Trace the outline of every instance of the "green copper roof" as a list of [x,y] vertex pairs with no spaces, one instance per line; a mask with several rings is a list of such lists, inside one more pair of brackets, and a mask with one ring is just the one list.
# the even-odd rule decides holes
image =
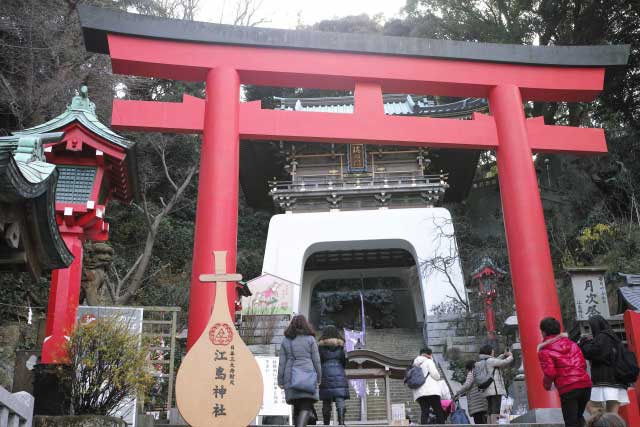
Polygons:
[[73,256],[65,244],[60,234],[56,220],[55,205],[55,192],[58,174],[55,165],[46,162],[42,145],[47,142],[55,142],[63,138],[64,132],[46,134],[0,137],[0,204],[4,209],[8,209],[9,215],[4,218],[4,226],[10,223],[19,224],[20,230],[18,245],[0,241],[0,270],[14,269],[30,271],[35,278],[53,269],[67,268],[73,260]]
[[9,163],[13,163],[16,167],[23,179],[30,184],[38,185],[47,181],[55,169],[55,165],[46,162],[43,150],[43,142],[59,140],[63,136],[62,132],[24,136],[18,136],[0,137],[0,169],[9,165]]
[[65,126],[74,121],[78,121],[91,131],[101,137],[123,148],[127,149],[133,145],[133,142],[128,140],[114,132],[110,128],[99,121],[95,112],[95,104],[89,100],[87,86],[82,86],[78,94],[72,98],[71,104],[68,105],[66,111],[58,116],[49,121],[31,128],[14,132],[15,135],[27,135],[45,133],[60,129]]

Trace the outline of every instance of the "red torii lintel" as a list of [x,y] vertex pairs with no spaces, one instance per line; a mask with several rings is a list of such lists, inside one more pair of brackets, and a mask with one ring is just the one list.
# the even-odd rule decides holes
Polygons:
[[[358,113],[346,114],[306,112],[260,109],[260,101],[240,103],[240,138],[247,140],[275,140],[342,143],[364,142],[370,144],[418,146],[449,148],[496,150],[498,143],[494,117],[474,112],[472,120],[437,118],[386,116],[378,117]],[[112,126],[118,130],[200,134],[203,130],[205,101],[199,98],[185,95],[182,103],[120,100],[113,101]],[[532,152],[587,154],[607,153],[603,129],[545,125],[542,116],[526,120],[527,134]],[[317,129],[324,129],[323,135],[318,135]],[[380,102],[382,106],[382,98],[378,87]]]
[[[605,66],[626,64],[629,46],[569,47],[508,46],[406,38],[346,35],[226,26],[155,18],[80,6],[79,11],[88,50],[111,54],[113,72],[151,77],[206,82],[206,101],[186,96],[182,104],[114,100],[113,125],[121,129],[174,132],[203,133],[191,287],[188,345],[193,344],[202,332],[211,311],[214,289],[200,284],[198,277],[209,269],[209,254],[214,250],[227,250],[227,270],[235,271],[239,145],[239,138],[331,142],[353,142],[496,150],[504,219],[521,336],[530,408],[559,408],[557,393],[544,391],[536,348],[541,339],[538,324],[542,317],[551,316],[561,319],[543,213],[531,152],[605,153],[606,147],[603,130],[545,126],[540,118],[525,120],[522,100],[547,101],[592,101],[602,89]],[[347,90],[355,90],[355,114],[335,114],[262,110],[257,103],[239,103],[239,84]],[[475,115],[471,121],[383,116],[382,91],[488,98],[492,116]],[[233,310],[234,284],[229,283],[229,308]]]

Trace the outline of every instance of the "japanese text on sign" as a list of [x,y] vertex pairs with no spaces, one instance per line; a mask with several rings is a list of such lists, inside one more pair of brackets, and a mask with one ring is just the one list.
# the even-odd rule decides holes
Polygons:
[[259,415],[275,416],[280,415],[287,416],[290,412],[290,408],[286,403],[284,391],[278,387],[278,379],[277,379],[279,360],[277,357],[267,357],[257,356],[256,359],[260,367],[262,374],[264,387],[263,400]]
[[573,273],[571,278],[577,317],[577,321],[583,321],[594,315],[601,315],[605,318],[609,318],[610,316],[606,287],[603,275],[598,273]]
[[214,348],[213,357],[215,363],[214,380],[212,391],[214,399],[212,410],[212,414],[215,418],[227,416],[225,405],[225,397],[231,387],[235,386],[236,375],[235,364],[235,349],[234,345],[226,347],[230,341],[228,331],[228,325],[222,324],[217,324],[210,330],[210,337],[211,341],[214,346],[221,346],[221,348]]

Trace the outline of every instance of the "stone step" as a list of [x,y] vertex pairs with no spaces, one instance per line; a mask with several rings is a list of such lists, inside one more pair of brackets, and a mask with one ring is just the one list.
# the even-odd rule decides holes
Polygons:
[[[551,424],[532,423],[528,424],[512,424],[520,427],[564,427],[564,424]],[[359,423],[355,424],[346,422],[347,425],[355,426],[354,425],[365,427],[393,427],[389,424],[377,424]],[[456,424],[448,424],[444,425],[430,425],[425,427],[461,427],[464,425]],[[184,425],[160,424],[156,422],[156,425],[161,425],[164,427],[185,427]],[[486,427],[502,427],[499,425],[493,424],[491,425],[487,424]],[[263,425],[256,425],[252,424],[247,427],[260,427]],[[282,425],[280,426],[270,426],[273,427],[292,427],[289,425]],[[422,426],[423,425],[413,424],[416,427]],[[320,419],[319,426],[322,422]]]
[[[373,329],[367,330],[366,343],[366,348],[380,353],[384,355],[401,359],[412,359],[417,355],[423,344],[422,329],[401,329]],[[386,393],[383,380],[377,381],[380,392],[380,397],[373,396],[375,380],[367,380],[371,394],[367,397],[367,420],[381,420],[387,418],[385,397]],[[418,406],[413,400],[411,390],[405,387],[401,380],[390,380],[390,390],[392,398],[392,403],[404,403],[409,410],[410,414],[415,417],[419,412]],[[347,403],[347,412],[346,419],[347,423],[360,420],[360,401],[352,390],[352,397]]]

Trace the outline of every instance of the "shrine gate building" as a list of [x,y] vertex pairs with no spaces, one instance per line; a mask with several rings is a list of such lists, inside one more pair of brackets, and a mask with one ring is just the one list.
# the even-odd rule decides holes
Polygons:
[[[495,150],[513,286],[518,312],[530,408],[536,409],[560,407],[557,393],[544,390],[535,348],[541,339],[537,324],[545,316],[561,318],[539,190],[531,154],[538,152],[590,154],[607,152],[603,129],[546,126],[541,118],[525,119],[523,101],[552,101],[589,102],[596,98],[604,86],[605,67],[626,65],[630,46],[602,46],[546,47],[469,43],[451,41],[239,27],[165,19],[78,6],[87,50],[110,55],[114,73],[206,82],[206,100],[186,96],[182,103],[115,100],[111,125],[122,130],[203,133],[191,287],[188,346],[200,337],[209,317],[215,288],[199,281],[199,276],[211,270],[211,252],[228,251],[226,272],[235,272],[240,139],[386,145],[481,150]],[[258,103],[240,103],[240,84],[353,91],[355,104],[353,114],[266,110]],[[488,99],[491,115],[474,114],[472,120],[384,116],[382,93],[412,93]],[[229,283],[229,309],[233,311],[235,283]]]

